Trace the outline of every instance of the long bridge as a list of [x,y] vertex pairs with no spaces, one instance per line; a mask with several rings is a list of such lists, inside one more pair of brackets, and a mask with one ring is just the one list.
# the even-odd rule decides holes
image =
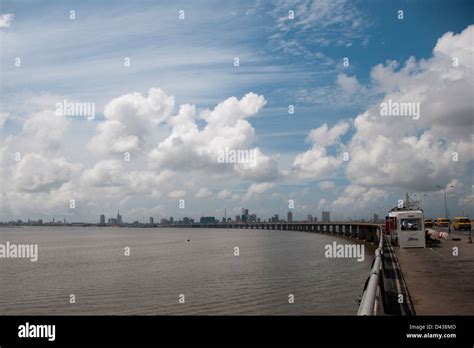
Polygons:
[[165,225],[165,227],[178,227],[201,228],[214,228],[255,229],[278,230],[309,232],[333,234],[355,238],[377,244],[379,241],[379,236],[377,231],[381,228],[382,224],[357,222],[279,222],[275,223],[269,222],[225,223],[198,223],[182,225]]

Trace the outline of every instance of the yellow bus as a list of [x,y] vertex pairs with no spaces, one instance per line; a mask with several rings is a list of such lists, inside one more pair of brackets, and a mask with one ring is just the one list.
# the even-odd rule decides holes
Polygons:
[[433,220],[431,219],[426,219],[425,218],[424,223],[425,228],[428,228],[433,227]]
[[454,230],[462,230],[471,231],[471,221],[466,217],[455,217],[452,225]]
[[445,218],[436,218],[434,224],[435,226],[440,227],[448,227],[449,225],[449,219]]

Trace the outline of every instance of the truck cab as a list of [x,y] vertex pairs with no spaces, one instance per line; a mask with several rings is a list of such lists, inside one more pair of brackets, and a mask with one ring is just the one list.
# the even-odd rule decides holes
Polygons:
[[388,220],[386,224],[387,233],[390,234],[392,243],[397,245],[401,248],[426,248],[425,237],[425,232],[423,214],[422,210],[391,210],[387,218]]

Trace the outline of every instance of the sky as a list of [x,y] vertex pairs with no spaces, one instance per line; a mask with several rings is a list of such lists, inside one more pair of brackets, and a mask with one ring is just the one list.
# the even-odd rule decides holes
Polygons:
[[[474,215],[473,171],[474,89],[474,3],[470,1],[332,1],[288,0],[266,1],[111,1],[0,1],[1,93],[0,120],[1,220],[26,219],[97,221],[101,213],[111,218],[119,208],[126,221],[206,216],[233,217],[244,207],[264,219],[277,214],[285,218],[290,204],[295,219],[305,219],[308,214],[321,218],[322,210],[330,211],[333,219],[371,218],[374,213],[384,216],[408,192],[419,201],[428,217],[444,216],[445,189],[450,216]],[[390,102],[419,104],[420,115],[388,116],[381,113],[381,104]],[[69,103],[94,106],[94,115],[78,108],[69,113],[57,106]],[[239,161],[229,157],[222,163],[219,154],[240,151],[251,156]]]

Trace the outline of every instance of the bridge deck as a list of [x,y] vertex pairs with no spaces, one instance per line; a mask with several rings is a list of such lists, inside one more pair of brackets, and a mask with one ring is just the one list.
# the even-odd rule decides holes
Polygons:
[[[396,254],[417,315],[474,315],[474,244],[467,244],[468,235],[464,232],[451,232],[452,237],[460,237],[460,241],[442,239],[441,243],[429,244],[426,249],[406,249],[394,248]],[[453,256],[453,247],[458,247],[459,255]]]

